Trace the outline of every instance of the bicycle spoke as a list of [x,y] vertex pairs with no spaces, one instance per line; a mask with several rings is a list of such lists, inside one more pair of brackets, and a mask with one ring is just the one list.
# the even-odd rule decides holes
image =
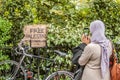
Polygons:
[[73,76],[70,72],[64,71],[59,71],[55,72],[48,76],[45,80],[73,80]]

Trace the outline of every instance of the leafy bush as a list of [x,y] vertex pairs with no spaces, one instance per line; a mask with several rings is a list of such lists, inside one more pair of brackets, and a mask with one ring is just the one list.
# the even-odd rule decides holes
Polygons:
[[[5,20],[0,17],[0,47],[3,48],[8,45],[9,45],[9,39],[11,38],[10,33],[12,25],[10,22]],[[7,56],[5,52],[7,51],[5,51],[0,49],[0,54],[1,58],[0,56],[0,61],[3,60],[8,59],[8,54]]]

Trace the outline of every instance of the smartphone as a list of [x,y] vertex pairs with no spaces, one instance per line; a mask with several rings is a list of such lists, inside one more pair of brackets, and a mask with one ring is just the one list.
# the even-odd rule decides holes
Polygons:
[[86,36],[89,36],[89,28],[84,28],[83,30],[83,34]]

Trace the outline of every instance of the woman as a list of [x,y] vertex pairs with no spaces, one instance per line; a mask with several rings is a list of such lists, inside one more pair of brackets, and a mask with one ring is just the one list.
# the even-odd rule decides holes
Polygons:
[[110,41],[106,38],[105,33],[105,27],[103,22],[99,20],[94,20],[96,21],[91,22],[90,27],[90,32],[92,35],[91,34],[91,39],[89,39],[89,37],[83,35],[81,41],[82,39],[82,42],[87,44],[87,45],[84,50],[82,55],[81,56],[78,61],[81,66],[84,65],[85,65],[84,72],[83,70],[82,80],[110,80],[109,64],[109,60],[110,56],[112,53],[112,47]]

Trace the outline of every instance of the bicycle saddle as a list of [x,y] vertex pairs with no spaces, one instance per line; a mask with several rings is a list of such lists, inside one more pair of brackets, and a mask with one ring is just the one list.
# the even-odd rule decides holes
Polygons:
[[54,52],[59,54],[61,56],[66,56],[67,54],[58,50],[54,50]]

